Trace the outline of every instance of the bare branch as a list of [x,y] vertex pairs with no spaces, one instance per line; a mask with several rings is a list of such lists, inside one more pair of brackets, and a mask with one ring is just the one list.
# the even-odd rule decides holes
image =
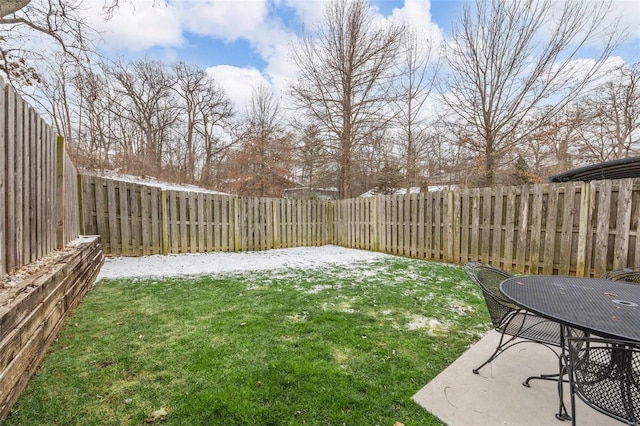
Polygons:
[[[480,153],[485,159],[485,184],[492,184],[494,173],[501,155],[515,147],[547,119],[551,119],[565,106],[583,94],[598,76],[610,55],[622,39],[622,32],[616,27],[605,28],[604,23],[610,12],[610,3],[573,1],[555,2],[548,0],[524,0],[502,1],[476,0],[474,4],[465,8],[447,55],[448,62],[451,72],[447,82],[449,93],[446,99],[449,107],[463,125],[475,133],[475,137],[467,139],[468,147]],[[597,40],[602,46],[593,62],[577,66],[580,53]],[[543,106],[541,120],[526,120],[536,109]]]
[[354,153],[387,126],[393,118],[393,113],[389,105],[393,98],[392,84],[403,28],[392,25],[383,28],[375,24],[371,5],[365,0],[335,0],[327,4],[321,27],[316,28],[313,33],[305,32],[299,45],[292,49],[293,59],[298,68],[298,78],[291,91],[299,110],[310,124],[315,124],[323,135],[322,139],[332,144],[339,175],[338,182],[340,197],[352,196],[352,164]]
[[14,13],[28,5],[32,0],[2,0],[0,3],[0,18],[10,15]]

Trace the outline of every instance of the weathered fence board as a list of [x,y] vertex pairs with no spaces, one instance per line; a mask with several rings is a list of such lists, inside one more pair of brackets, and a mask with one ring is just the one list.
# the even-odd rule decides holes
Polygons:
[[[7,195],[0,195],[0,210],[3,220],[7,219],[7,210],[5,200],[8,196],[7,191],[8,190],[7,179],[8,170],[7,153],[8,150],[7,127],[5,122],[4,131],[2,131],[2,127],[0,127],[0,194],[7,194]],[[8,249],[6,246],[6,230],[7,232],[6,225],[0,225],[0,274],[3,274],[7,272],[7,253]],[[6,97],[4,93],[0,93],[0,117],[6,117],[7,112],[6,107]]]
[[[138,255],[162,253],[199,253],[212,251],[263,250],[272,248],[327,244],[328,210],[326,202],[270,199],[253,197],[235,197],[215,194],[167,190],[91,176],[82,176],[82,189],[84,226],[86,230],[102,235],[105,240],[103,244],[105,253],[111,254]],[[354,238],[370,230],[368,222],[361,233],[351,232]],[[167,248],[162,248],[165,240]]]
[[80,224],[77,173],[63,146],[58,150],[54,131],[36,112],[31,106],[22,99],[10,85],[0,84],[0,172],[0,209],[3,218],[0,224],[0,274],[10,273],[44,256],[78,236]]

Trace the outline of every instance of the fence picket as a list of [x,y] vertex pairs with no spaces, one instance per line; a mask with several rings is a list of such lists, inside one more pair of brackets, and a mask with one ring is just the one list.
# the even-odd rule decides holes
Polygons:
[[609,249],[609,243],[612,191],[612,181],[602,181],[598,186],[598,208],[596,218],[597,222],[596,227],[596,237],[594,251],[595,256],[594,271],[596,276],[601,276],[607,271],[607,260]]
[[490,243],[492,228],[491,230],[492,221],[491,223],[492,201],[492,188],[485,188],[481,190],[482,215],[481,222],[481,233],[480,246],[479,250],[481,254],[482,261],[485,263],[490,263],[491,254]]
[[544,248],[542,262],[542,274],[549,275],[553,274],[555,261],[555,254],[557,250],[556,245],[557,222],[558,212],[558,186],[556,185],[549,186],[549,191],[546,206],[547,214],[544,229]]
[[[31,246],[36,250],[36,239],[37,233],[33,226],[34,218],[34,204],[35,188],[32,187],[32,183],[35,183],[35,169],[33,159],[35,152],[36,135],[35,134],[35,113],[27,103],[23,102],[24,107],[23,112],[24,116],[23,120],[23,151],[22,160],[23,176],[21,188],[22,192],[23,208],[22,233],[23,237],[22,254],[21,252],[22,263],[27,264],[36,259],[31,257]],[[62,176],[64,180],[64,173]]]
[[24,172],[23,166],[24,146],[25,146],[24,137],[25,130],[24,123],[24,109],[25,103],[21,98],[16,97],[15,137],[17,142],[15,149],[15,171],[16,177],[22,177],[17,179],[14,186],[15,198],[14,212],[15,228],[15,261],[16,265],[22,265],[27,264],[23,257],[23,247],[25,243],[23,231],[24,212],[23,207],[23,187],[24,179],[28,179],[28,174]]
[[129,213],[129,203],[128,184],[123,181],[119,181],[117,186],[119,199],[119,212],[120,224],[121,246],[121,251],[124,256],[129,255],[131,243],[131,230],[130,221],[131,217]]
[[[7,173],[8,165],[6,155],[10,142],[7,138],[7,128],[0,127],[0,194],[4,194],[0,198],[0,211],[5,219],[7,211],[5,201],[5,194],[7,194],[8,188],[6,183],[8,178]],[[7,270],[6,257],[8,242],[5,229],[5,226],[0,226],[0,274],[4,275],[10,271]],[[0,117],[5,118],[7,114],[6,105],[6,95],[5,88],[0,84]]]
[[516,272],[521,273],[525,272],[525,263],[527,259],[527,238],[529,218],[529,208],[530,204],[529,197],[529,187],[526,185],[522,187],[520,197],[520,213],[518,219],[518,230],[516,257]]
[[533,186],[532,202],[531,207],[531,233],[530,237],[529,264],[529,273],[538,274],[540,257],[542,228],[543,206],[543,186],[538,184]]
[[617,198],[615,237],[613,252],[612,269],[620,269],[626,267],[628,263],[628,256],[630,239],[631,227],[632,197],[633,187],[633,179],[622,179],[619,183]]

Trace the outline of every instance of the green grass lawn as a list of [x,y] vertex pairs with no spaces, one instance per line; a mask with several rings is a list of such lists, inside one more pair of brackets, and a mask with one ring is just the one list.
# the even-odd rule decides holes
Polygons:
[[374,261],[306,270],[299,269],[155,280],[105,280],[91,290],[64,328],[7,420],[5,425],[138,425],[149,423],[181,425],[393,425],[395,421],[410,425],[440,424],[410,398],[491,327],[481,296],[459,267],[403,258],[385,258]]

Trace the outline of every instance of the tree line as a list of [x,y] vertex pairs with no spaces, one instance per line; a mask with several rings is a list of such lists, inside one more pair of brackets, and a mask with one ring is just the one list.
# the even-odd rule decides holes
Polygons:
[[[616,26],[609,2],[530,0],[497,1],[479,0],[468,3],[456,20],[450,40],[442,44],[398,21],[378,22],[375,8],[366,0],[334,0],[327,3],[321,23],[305,30],[289,51],[297,72],[285,97],[277,98],[268,86],[256,86],[245,111],[236,111],[221,86],[203,69],[180,62],[169,64],[151,60],[80,62],[77,55],[62,55],[55,73],[37,81],[38,92],[60,134],[65,137],[78,164],[91,169],[116,169],[125,173],[149,175],[243,195],[281,196],[284,189],[300,186],[337,189],[340,198],[353,197],[373,188],[383,193],[392,189],[451,184],[474,186],[536,182],[576,166],[640,154],[640,96],[640,64],[617,63],[611,58],[627,32]],[[38,76],[34,69],[14,58],[15,68],[2,70],[15,80]],[[2,20],[20,13],[12,10]]]

